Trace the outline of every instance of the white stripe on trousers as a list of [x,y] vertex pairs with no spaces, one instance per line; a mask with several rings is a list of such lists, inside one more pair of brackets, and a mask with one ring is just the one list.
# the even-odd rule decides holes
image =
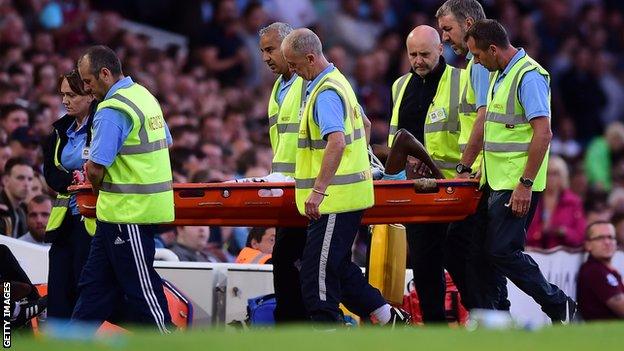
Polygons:
[[319,269],[319,299],[322,301],[326,301],[326,271],[328,258],[331,242],[332,237],[335,225],[336,214],[329,214],[326,226],[326,229],[320,254]]
[[157,325],[162,333],[168,332],[164,324],[164,317],[161,310],[152,288],[148,272],[146,268],[145,260],[140,239],[140,232],[137,226],[133,225],[128,225],[129,238],[135,255],[135,261],[137,265],[137,269],[139,274],[139,279],[144,296]]
[[154,294],[154,293],[146,266],[145,260],[139,235],[140,233],[137,225],[127,225],[129,237],[133,253],[141,287],[145,300],[161,333],[169,333],[164,323],[164,316],[157,299]]
[[[147,284],[148,292],[148,296],[151,296],[153,302],[155,307],[156,312],[159,314],[161,321],[163,327],[164,333],[170,333],[165,323],[163,310],[155,294],[150,277],[148,267],[144,257],[146,257],[143,250],[140,239],[140,230],[138,225],[133,225],[135,229],[135,235],[137,246],[140,252],[140,256],[139,262],[143,264],[142,266],[144,270],[145,276],[145,280]],[[169,306],[165,306],[166,309]]]

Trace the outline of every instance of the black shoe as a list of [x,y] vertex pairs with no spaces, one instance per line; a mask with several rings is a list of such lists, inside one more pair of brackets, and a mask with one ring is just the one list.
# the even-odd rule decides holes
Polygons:
[[46,310],[47,306],[47,296],[42,297],[37,300],[25,303],[20,305],[20,310],[17,317],[11,323],[16,327],[20,327],[24,325],[33,318],[37,317]]
[[384,326],[389,326],[394,329],[396,326],[405,326],[409,325],[412,319],[411,314],[401,308],[395,307],[391,307],[391,316],[389,322]]
[[555,318],[551,318],[553,325],[556,324],[568,325],[572,321],[573,321],[576,314],[577,308],[577,304],[572,298],[568,297],[567,298],[559,313]]

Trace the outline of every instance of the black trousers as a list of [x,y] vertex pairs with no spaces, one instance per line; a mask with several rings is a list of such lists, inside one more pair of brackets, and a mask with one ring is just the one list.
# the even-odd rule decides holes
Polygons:
[[78,284],[82,270],[86,263],[90,248],[92,238],[87,232],[81,219],[81,215],[72,215],[68,214],[65,218],[58,231],[58,235],[53,239],[49,254],[48,295],[48,309],[47,313],[49,318],[69,319],[71,316],[78,298]]
[[444,272],[445,264],[445,252],[444,248],[446,240],[448,224],[445,223],[406,224],[407,239],[409,250],[409,263],[414,275],[414,283],[419,300],[424,322],[429,323],[446,322],[444,302],[445,298],[446,285]]
[[386,303],[380,292],[369,284],[365,278],[360,268],[351,261],[352,254],[351,249],[360,225],[363,211],[355,211],[344,213],[323,215],[320,219],[310,221],[307,232],[307,239],[302,258],[301,272],[302,294],[307,311],[314,322],[331,322],[340,323],[342,319],[342,314],[338,307],[341,300],[349,310],[361,316],[367,316],[373,311]]
[[[462,221],[454,222],[449,224],[445,248],[445,262],[446,268],[450,273],[461,296],[462,303],[466,309],[481,308],[488,309],[509,310],[510,306],[507,296],[506,278],[496,271],[487,259],[483,247],[488,218],[488,193],[485,189],[477,208],[476,212]],[[496,286],[497,296],[486,296],[481,291],[482,285]]]
[[[487,259],[497,272],[511,280],[521,290],[531,297],[541,306],[543,311],[552,318],[556,318],[558,312],[565,303],[567,296],[555,285],[548,282],[541,272],[536,262],[528,255],[524,253],[527,229],[533,217],[541,193],[533,192],[530,210],[526,217],[514,217],[510,207],[504,206],[510,202],[512,191],[499,191],[489,190],[488,203],[488,215],[487,228],[482,245]],[[492,299],[496,299],[500,295],[499,286],[486,282],[484,293]]]
[[301,264],[301,259],[306,241],[306,227],[302,228],[276,228],[276,239],[272,254],[273,272],[273,281],[277,304],[274,313],[276,323],[310,321],[304,305],[301,290],[300,270]]

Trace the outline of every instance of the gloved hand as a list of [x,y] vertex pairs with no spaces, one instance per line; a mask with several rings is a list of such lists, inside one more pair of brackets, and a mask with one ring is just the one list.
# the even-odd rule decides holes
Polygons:
[[88,182],[85,171],[83,170],[74,170],[72,176],[73,179],[72,184],[77,185],[81,185],[86,183],[87,182]]

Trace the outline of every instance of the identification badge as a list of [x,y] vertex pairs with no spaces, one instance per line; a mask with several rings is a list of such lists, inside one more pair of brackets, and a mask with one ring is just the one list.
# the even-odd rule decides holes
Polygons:
[[81,153],[82,159],[87,160],[89,159],[90,152],[90,148],[88,147],[84,147],[82,150],[82,155]]
[[447,118],[444,108],[440,108],[429,113],[429,118],[431,123],[439,122]]

